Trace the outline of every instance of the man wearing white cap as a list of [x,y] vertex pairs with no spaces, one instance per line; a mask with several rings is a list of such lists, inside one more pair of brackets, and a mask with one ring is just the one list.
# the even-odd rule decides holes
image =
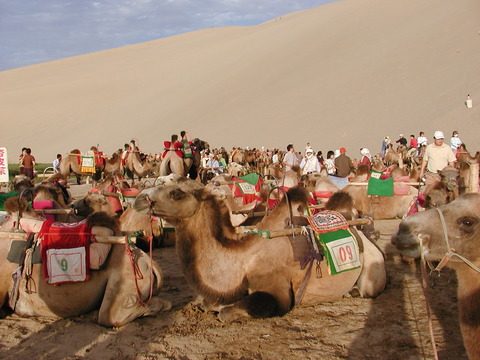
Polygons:
[[422,178],[426,173],[433,174],[437,176],[438,172],[445,168],[448,165],[453,166],[456,159],[455,155],[451,149],[448,145],[444,144],[444,135],[442,131],[435,131],[434,136],[434,143],[427,145],[423,159],[421,169],[420,177]]
[[308,174],[313,172],[317,172],[319,173],[321,169],[319,162],[317,158],[314,154],[314,152],[311,148],[307,148],[306,151],[305,155],[302,159],[300,165],[303,174]]

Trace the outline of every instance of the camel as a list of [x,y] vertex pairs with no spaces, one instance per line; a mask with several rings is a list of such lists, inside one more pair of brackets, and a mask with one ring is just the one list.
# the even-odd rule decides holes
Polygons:
[[131,180],[133,185],[135,181],[135,174],[138,178],[140,182],[142,178],[143,178],[149,175],[154,172],[155,166],[155,161],[150,159],[146,159],[142,161],[140,157],[140,153],[137,151],[130,151],[128,155],[125,160],[125,169],[126,173]]
[[[86,173],[81,171],[82,166],[81,161],[82,154],[79,149],[74,149],[64,156],[59,165],[60,172],[49,177],[46,181],[51,182],[59,178],[67,180],[72,173],[77,177],[77,184],[80,184],[80,178],[82,175],[91,177],[92,173]],[[99,180],[100,180],[102,172],[108,173],[112,173],[121,169],[121,150],[116,151],[107,162],[103,157],[99,162],[95,164],[95,172],[92,177],[94,183]],[[92,151],[96,151],[96,147],[92,147]]]
[[[295,304],[312,305],[337,299],[349,292],[363,273],[362,288],[360,292],[365,296],[376,296],[383,290],[385,283],[385,275],[383,257],[380,252],[378,261],[363,267],[344,272],[334,276],[328,276],[328,271],[324,260],[320,264],[323,277],[309,276],[308,268],[300,269],[300,259],[294,257],[294,250],[288,236],[269,238],[260,237],[255,234],[238,234],[230,222],[227,208],[205,189],[203,185],[188,179],[175,185],[146,189],[135,199],[134,208],[139,212],[160,216],[176,226],[176,247],[182,270],[189,284],[199,295],[206,307],[218,310],[220,320],[227,322],[244,317],[263,318],[283,315],[290,311]],[[257,225],[257,229],[270,231],[283,230],[288,227],[289,208],[285,200]],[[297,187],[289,191],[288,195],[293,216],[299,215],[306,205],[307,193],[303,188]],[[305,248],[304,238],[297,235],[294,241]],[[363,241],[367,243],[368,239],[360,233]],[[303,281],[307,286],[302,286]]]
[[[175,151],[167,151],[165,156],[162,160],[160,167],[160,176],[166,176],[172,173],[177,174],[182,176],[186,176],[190,167],[193,163],[192,159],[184,159],[177,155]],[[188,164],[186,163],[188,160]],[[187,165],[190,164],[190,166]]]
[[[15,303],[10,305],[16,314],[23,316],[43,316],[53,318],[62,318],[80,315],[99,308],[98,323],[107,327],[122,326],[142,316],[155,315],[162,310],[167,310],[171,309],[171,303],[156,296],[159,292],[163,281],[163,276],[159,265],[150,259],[144,252],[132,245],[116,244],[111,246],[110,253],[100,270],[90,270],[90,280],[82,282],[66,283],[58,285],[51,285],[44,282],[42,264],[33,264],[31,268],[31,275],[28,279],[23,273],[18,284],[18,299]],[[13,240],[8,230],[0,232],[0,265],[3,270],[0,276],[0,302],[2,306],[14,299],[11,295],[14,284],[11,274],[22,269],[18,265],[6,259]],[[88,219],[92,234],[99,236],[109,236],[115,233],[115,226],[102,215],[97,215]],[[21,217],[20,226],[27,231],[39,231],[44,221],[36,218]],[[131,260],[126,253],[126,248],[130,249],[133,254],[134,264],[144,277],[136,277],[132,269]],[[6,225],[14,226],[12,222],[2,225],[2,230],[6,230]],[[15,214],[12,219],[19,219]],[[93,252],[91,243],[91,257]]]
[[227,173],[231,176],[236,176],[238,177],[243,176],[247,174],[247,172],[246,168],[238,163],[234,162],[230,162],[227,166],[227,170],[226,168]]
[[407,189],[408,193],[406,195],[380,196],[373,198],[367,195],[367,185],[349,185],[341,190],[350,194],[354,201],[354,208],[362,215],[370,215],[374,220],[387,219],[402,218],[414,201],[418,195],[418,189],[412,186],[404,185]]
[[[441,266],[445,264],[456,271],[458,282],[457,296],[459,307],[460,327],[469,359],[480,359],[480,319],[478,315],[480,311],[480,277],[478,273],[480,265],[480,194],[474,193],[468,193],[461,196],[449,204],[414,214],[401,221],[398,231],[392,237],[392,243],[406,256],[417,258],[423,253],[427,261],[441,261]],[[470,266],[467,260],[474,266]]]

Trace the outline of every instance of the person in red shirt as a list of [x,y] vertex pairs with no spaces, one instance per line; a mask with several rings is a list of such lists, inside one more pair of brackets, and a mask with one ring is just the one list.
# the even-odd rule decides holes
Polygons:
[[414,134],[410,135],[409,149],[407,155],[407,157],[411,157],[415,156],[418,150],[418,142],[417,137],[416,139]]
[[24,168],[24,174],[30,178],[31,179],[35,178],[34,177],[34,167],[36,164],[34,156],[31,155],[31,149],[27,148],[23,157],[21,164]]

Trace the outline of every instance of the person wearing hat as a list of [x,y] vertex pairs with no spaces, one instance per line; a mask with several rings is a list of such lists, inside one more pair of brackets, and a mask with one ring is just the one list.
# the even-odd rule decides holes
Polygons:
[[219,174],[223,172],[223,170],[218,160],[216,155],[212,152],[208,155],[208,159],[206,163],[206,168],[208,172],[211,172],[215,174]]
[[329,176],[331,180],[335,185],[341,189],[348,185],[348,176],[354,168],[353,164],[350,158],[346,154],[346,149],[342,147],[339,151],[340,155],[334,159],[335,166],[337,170],[335,176]]
[[305,156],[302,159],[300,165],[301,170],[302,168],[302,174],[309,174],[313,172],[317,172],[319,173],[321,169],[318,159],[314,154],[314,151],[310,148],[306,148]]
[[396,142],[397,143],[400,145],[402,145],[406,147],[407,145],[407,140],[402,133],[401,135],[400,133],[399,138]]
[[368,165],[369,169],[372,164],[372,157],[368,149],[366,148],[362,148],[361,147],[360,152],[362,156],[361,159],[360,164],[364,165]]
[[425,184],[432,183],[440,180],[439,172],[447,166],[453,166],[456,159],[455,155],[450,147],[444,143],[444,132],[437,130],[434,134],[434,143],[427,145],[421,167],[420,178],[426,178]]

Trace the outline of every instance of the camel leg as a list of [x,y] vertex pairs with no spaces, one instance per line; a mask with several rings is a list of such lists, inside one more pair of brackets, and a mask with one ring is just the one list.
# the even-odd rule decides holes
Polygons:
[[164,158],[161,163],[160,166],[160,176],[165,176],[169,175],[170,171],[169,166],[169,161],[165,158]]
[[364,248],[362,270],[357,282],[358,289],[361,297],[367,298],[370,297],[375,297],[384,290],[386,283],[386,274],[384,258],[381,252],[373,243],[368,240],[364,234],[359,231],[359,233],[363,240]]

